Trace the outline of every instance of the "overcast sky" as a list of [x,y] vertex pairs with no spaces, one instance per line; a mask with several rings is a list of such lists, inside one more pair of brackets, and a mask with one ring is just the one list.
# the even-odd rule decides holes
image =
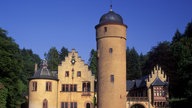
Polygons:
[[15,41],[21,48],[32,49],[34,53],[38,54],[43,60],[44,56],[44,53],[48,51],[51,47],[55,47],[59,50],[64,46],[70,51],[74,48],[79,52],[79,56],[87,63],[91,49],[96,49],[95,29],[95,25],[97,25],[101,16],[109,11],[111,2],[112,1],[113,11],[119,14],[123,17],[124,23],[128,26],[127,33],[127,46],[131,48],[132,46],[136,49],[138,53],[146,54],[152,47],[157,45],[160,41],[171,41],[174,34],[177,29],[182,33],[183,33],[188,22],[192,21],[192,0],[1,0],[0,3],[0,27],[8,31],[8,36],[12,37]]

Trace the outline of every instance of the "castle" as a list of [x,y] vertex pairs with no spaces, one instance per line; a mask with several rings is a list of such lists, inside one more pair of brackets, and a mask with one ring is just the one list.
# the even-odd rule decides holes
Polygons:
[[168,107],[168,100],[169,96],[168,89],[168,83],[167,76],[159,66],[155,66],[151,74],[140,79],[126,81],[126,35],[127,25],[123,24],[123,19],[120,15],[115,13],[111,8],[109,12],[101,16],[99,23],[95,27],[96,31],[97,51],[98,66],[97,68],[99,77],[95,78],[91,71],[88,69],[88,65],[79,57],[78,52],[73,49],[72,50],[65,59],[58,67],[58,72],[50,72],[47,67],[47,63],[46,60],[43,61],[40,69],[35,69],[35,73],[29,80],[29,108],[117,108],[115,107],[124,108],[162,108]]

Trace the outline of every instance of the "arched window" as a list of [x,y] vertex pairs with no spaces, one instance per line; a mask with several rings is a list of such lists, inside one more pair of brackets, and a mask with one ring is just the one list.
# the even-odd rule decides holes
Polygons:
[[47,99],[44,99],[43,102],[43,108],[48,108],[48,103]]
[[86,106],[86,108],[91,108],[91,107],[90,103],[87,103]]

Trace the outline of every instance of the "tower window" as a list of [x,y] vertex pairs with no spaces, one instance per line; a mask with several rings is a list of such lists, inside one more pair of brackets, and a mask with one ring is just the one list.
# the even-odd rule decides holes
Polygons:
[[46,91],[51,91],[52,89],[52,83],[50,82],[46,82]]
[[107,27],[104,27],[104,32],[107,32]]
[[113,52],[113,48],[109,48],[109,53],[112,53]]
[[32,91],[37,91],[37,82],[35,81],[36,82],[32,82]]
[[110,77],[110,81],[113,82],[114,82],[114,75],[111,75]]

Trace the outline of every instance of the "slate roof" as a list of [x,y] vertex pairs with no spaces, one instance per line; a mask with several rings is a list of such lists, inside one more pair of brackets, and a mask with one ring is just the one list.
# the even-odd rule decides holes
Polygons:
[[151,85],[154,86],[163,86],[167,84],[167,83],[160,80],[159,77],[156,77],[156,78]]
[[131,80],[127,80],[126,85],[126,90],[128,91],[134,89],[143,88],[141,87],[146,87],[146,84],[145,79],[148,77],[145,76],[143,77],[139,78],[141,79]]
[[29,77],[29,81],[31,79],[47,79],[58,80],[56,75],[49,71],[47,67],[48,65],[47,66],[47,61],[45,60],[44,59],[41,65],[41,68],[35,72],[33,76],[30,78]]
[[121,16],[113,11],[109,11],[109,12],[103,15],[100,19],[99,24],[101,24],[112,23],[123,24],[123,20]]

